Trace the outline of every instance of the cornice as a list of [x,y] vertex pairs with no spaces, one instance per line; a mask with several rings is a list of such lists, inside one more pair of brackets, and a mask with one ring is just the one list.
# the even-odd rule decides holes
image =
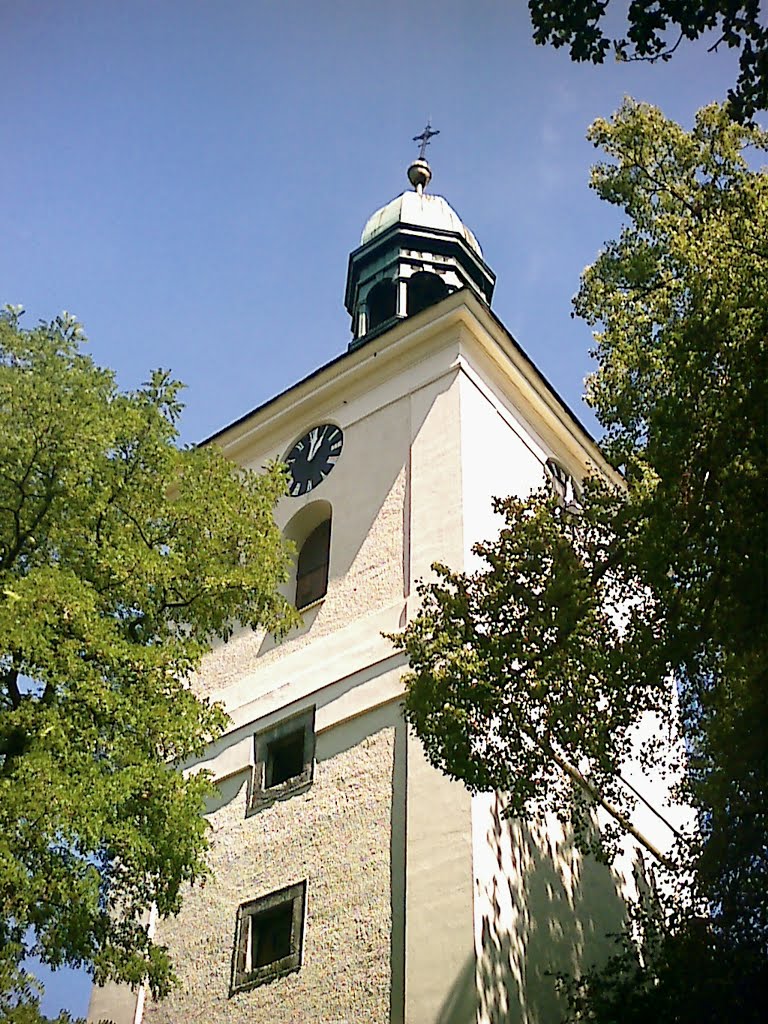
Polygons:
[[401,320],[389,330],[352,350],[345,352],[281,393],[204,440],[201,444],[216,444],[230,457],[237,459],[251,446],[257,437],[260,448],[271,447],[267,439],[273,435],[290,435],[297,421],[303,422],[310,414],[309,410],[341,400],[350,392],[357,394],[382,382],[410,364],[418,362],[429,349],[436,336],[445,339],[453,327],[457,333],[461,321],[456,314],[470,292],[462,290],[449,296],[440,303],[412,317]]
[[528,419],[532,427],[540,433],[542,422],[554,437],[573,439],[580,450],[581,461],[590,462],[616,484],[621,482],[620,474],[605,458],[595,439],[494,313],[470,295],[459,314],[466,333],[462,334],[462,343],[478,344],[498,369],[502,377],[510,381],[515,389],[515,405],[521,404],[520,413]]
[[206,439],[202,444],[217,444],[229,457],[244,461],[249,449],[256,446],[263,451],[291,436],[317,414],[316,410],[369,390],[425,357],[438,339],[443,345],[453,340],[467,348],[477,344],[512,387],[508,397],[515,403],[522,402],[520,412],[535,426],[542,420],[552,434],[576,439],[584,457],[617,483],[620,479],[618,472],[606,462],[593,437],[492,311],[470,289],[462,289],[448,296],[439,303],[414,316],[401,320],[388,330],[351,351],[346,351],[289,388]]

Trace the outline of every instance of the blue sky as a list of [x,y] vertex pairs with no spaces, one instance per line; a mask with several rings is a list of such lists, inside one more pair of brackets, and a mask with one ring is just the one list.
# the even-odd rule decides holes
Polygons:
[[[95,361],[115,368],[121,387],[135,387],[157,366],[169,368],[188,385],[181,436],[189,443],[203,438],[343,351],[351,336],[343,299],[347,259],[369,214],[406,187],[405,169],[417,150],[411,140],[429,117],[441,133],[428,148],[434,174],[431,190],[443,194],[477,235],[497,279],[494,309],[551,382],[591,428],[595,423],[579,399],[589,364],[590,331],[569,315],[580,272],[621,225],[619,216],[588,191],[588,171],[597,154],[583,137],[591,119],[612,114],[625,94],[659,104],[668,115],[689,124],[697,107],[724,96],[736,73],[733,53],[707,55],[703,45],[686,47],[668,65],[572,65],[565,52],[534,47],[523,0],[391,0],[386,5],[365,0],[54,0],[0,1],[0,127],[4,144],[0,170],[0,301],[25,305],[28,325],[67,309],[84,321]],[[87,985],[59,973],[49,987],[49,1005],[85,1012]]]

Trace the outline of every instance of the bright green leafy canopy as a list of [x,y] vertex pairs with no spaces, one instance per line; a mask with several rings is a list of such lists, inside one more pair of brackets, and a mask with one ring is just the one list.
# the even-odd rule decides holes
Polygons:
[[[405,709],[433,763],[476,788],[508,789],[515,814],[555,810],[587,835],[584,807],[611,804],[615,831],[633,814],[632,794],[620,779],[632,726],[648,710],[674,721],[670,677],[677,680],[687,765],[681,795],[698,811],[700,832],[679,844],[674,863],[681,879],[692,870],[697,890],[713,911],[713,926],[726,945],[763,956],[768,952],[767,719],[768,705],[768,176],[749,162],[768,146],[766,133],[732,122],[722,107],[706,107],[689,133],[652,107],[627,101],[610,122],[596,121],[588,136],[608,157],[593,170],[592,188],[625,213],[625,227],[585,273],[574,306],[596,330],[598,368],[588,382],[587,398],[605,429],[603,452],[625,475],[621,487],[597,475],[587,482],[579,509],[565,508],[544,493],[498,503],[505,522],[498,538],[476,546],[483,568],[469,575],[438,568],[438,580],[422,586],[423,610],[398,639],[412,666]],[[678,756],[670,735],[660,729],[642,756],[658,770]],[[572,768],[583,773],[574,801]]]
[[603,0],[528,0],[535,42],[556,47],[569,46],[571,60],[601,64],[611,54],[623,61],[669,61],[681,43],[707,37],[708,52],[716,52],[722,47],[740,49],[739,73],[735,88],[728,93],[731,114],[744,121],[768,106],[768,27],[759,0],[631,0],[626,9],[626,36],[609,39],[602,29],[603,18],[617,13],[618,4]]
[[209,783],[199,775],[185,779],[177,767],[224,727],[223,711],[194,697],[187,682],[214,638],[227,638],[236,622],[281,633],[295,616],[278,593],[291,561],[273,520],[273,508],[286,483],[276,465],[259,474],[238,469],[215,448],[183,449],[176,446],[179,384],[160,371],[136,393],[119,393],[111,372],[96,367],[80,350],[81,329],[68,315],[32,330],[21,329],[15,310],[0,319],[0,980],[0,1012],[34,1020],[35,997],[17,968],[32,935],[35,954],[51,965],[85,965],[98,980],[148,981],[154,991],[165,992],[173,973],[166,952],[148,939],[145,914],[153,904],[161,916],[177,911],[181,886],[203,875],[207,830],[200,813]]

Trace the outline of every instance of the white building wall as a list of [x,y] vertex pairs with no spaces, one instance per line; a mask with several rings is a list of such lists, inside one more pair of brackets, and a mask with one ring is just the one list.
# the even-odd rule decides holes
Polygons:
[[[283,454],[311,425],[333,421],[345,431],[343,455],[322,485],[302,499],[283,498],[276,512],[281,528],[315,499],[333,506],[329,593],[281,644],[262,634],[241,630],[209,656],[194,684],[198,692],[221,701],[232,717],[231,727],[199,764],[221,781],[222,798],[212,810],[215,879],[191,893],[179,918],[158,925],[178,961],[183,986],[163,1005],[146,1004],[144,1020],[217,1022],[244,1020],[448,1024],[548,1018],[520,1015],[520,998],[538,1006],[531,982],[560,928],[560,949],[566,948],[574,918],[589,933],[576,893],[586,873],[563,837],[518,835],[501,818],[497,797],[470,797],[462,785],[448,780],[426,763],[418,739],[406,735],[399,709],[404,661],[381,634],[402,628],[416,609],[415,583],[437,559],[458,569],[471,564],[470,545],[499,527],[490,509],[491,495],[524,494],[542,481],[542,460],[554,451],[569,468],[587,461],[585,441],[566,431],[555,403],[537,397],[537,378],[517,358],[491,318],[471,295],[458,294],[441,304],[438,316],[414,329],[407,321],[349,356],[344,362],[223,438],[223,447],[253,469]],[[229,968],[237,904],[306,877],[309,883],[305,962],[299,973],[229,998]],[[252,767],[254,732],[307,705],[316,705],[317,776],[309,791],[247,817],[244,786]],[[103,992],[93,998],[91,1020],[110,1006]],[[514,986],[501,978],[508,967]]]
[[[282,499],[276,514],[282,526],[313,499],[330,502],[333,510],[329,588],[324,600],[304,614],[304,623],[281,643],[242,629],[209,656],[195,683],[198,692],[223,702],[232,717],[231,727],[199,763],[221,780],[222,797],[208,815],[214,829],[211,881],[188,894],[180,918],[159,923],[157,936],[171,948],[179,969],[180,986],[164,1003],[145,1002],[144,1021],[232,1021],[248,1019],[387,1022],[436,1020],[449,983],[443,968],[461,947],[461,962],[472,950],[471,851],[468,798],[462,787],[447,783],[425,765],[417,742],[407,747],[398,701],[402,660],[380,634],[403,626],[413,582],[436,557],[461,558],[461,469],[456,343],[445,337],[444,344],[376,385],[348,391],[341,405],[307,409],[273,444],[250,454],[254,466],[282,453],[314,422],[338,422],[345,434],[343,455],[324,484],[304,499]],[[228,994],[237,905],[307,877],[308,901],[304,966],[299,972],[245,993]],[[310,703],[317,705],[317,777],[307,792],[248,816],[245,811],[255,732]],[[435,926],[435,892],[445,929],[439,960],[424,961]],[[390,724],[374,733],[370,724],[383,714]],[[444,866],[434,865],[434,849],[443,849]]]
[[[556,991],[554,972],[576,973],[609,955],[615,947],[608,934],[618,932],[626,915],[626,899],[636,896],[637,846],[627,840],[624,853],[610,868],[580,854],[553,815],[540,827],[505,817],[505,799],[500,793],[474,795],[471,806],[474,889],[474,922],[478,1024],[548,1024],[559,1019],[565,1008]],[[543,421],[538,435],[515,407],[515,396],[483,356],[473,359],[466,354],[461,381],[462,453],[462,500],[464,531],[464,565],[469,572],[483,564],[471,550],[474,542],[494,537],[503,522],[492,510],[492,497],[525,496],[544,483],[544,461],[553,456],[578,480],[594,470],[594,464],[573,436],[560,435]],[[667,807],[668,780],[646,777],[636,763],[627,764],[627,777],[658,807]],[[635,817],[638,827],[666,849],[672,833],[641,803]],[[646,722],[639,731],[640,737],[660,724]]]

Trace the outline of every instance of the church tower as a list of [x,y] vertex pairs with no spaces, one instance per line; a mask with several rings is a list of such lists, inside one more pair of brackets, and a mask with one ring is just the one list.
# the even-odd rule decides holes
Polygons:
[[353,336],[346,352],[209,439],[241,465],[257,469],[276,457],[289,464],[291,492],[278,503],[277,521],[299,552],[289,596],[301,611],[304,623],[278,645],[267,635],[241,630],[209,656],[194,684],[197,693],[224,703],[232,722],[198,766],[213,773],[219,794],[209,807],[212,877],[187,895],[179,918],[158,922],[155,936],[171,950],[181,984],[165,1002],[112,988],[94,990],[89,1019],[111,1016],[117,1024],[468,1024],[557,1021],[559,1010],[551,973],[593,959],[623,916],[622,893],[633,879],[581,858],[554,825],[541,834],[503,818],[503,795],[472,795],[431,767],[402,717],[402,676],[408,666],[382,634],[400,631],[416,611],[415,585],[437,560],[457,569],[472,566],[471,544],[499,528],[490,506],[492,495],[527,494],[546,477],[565,492],[592,469],[611,474],[592,440],[491,310],[495,278],[474,235],[444,198],[431,192],[424,134],[421,155],[408,170],[410,188],[371,215],[349,262],[346,296]]

